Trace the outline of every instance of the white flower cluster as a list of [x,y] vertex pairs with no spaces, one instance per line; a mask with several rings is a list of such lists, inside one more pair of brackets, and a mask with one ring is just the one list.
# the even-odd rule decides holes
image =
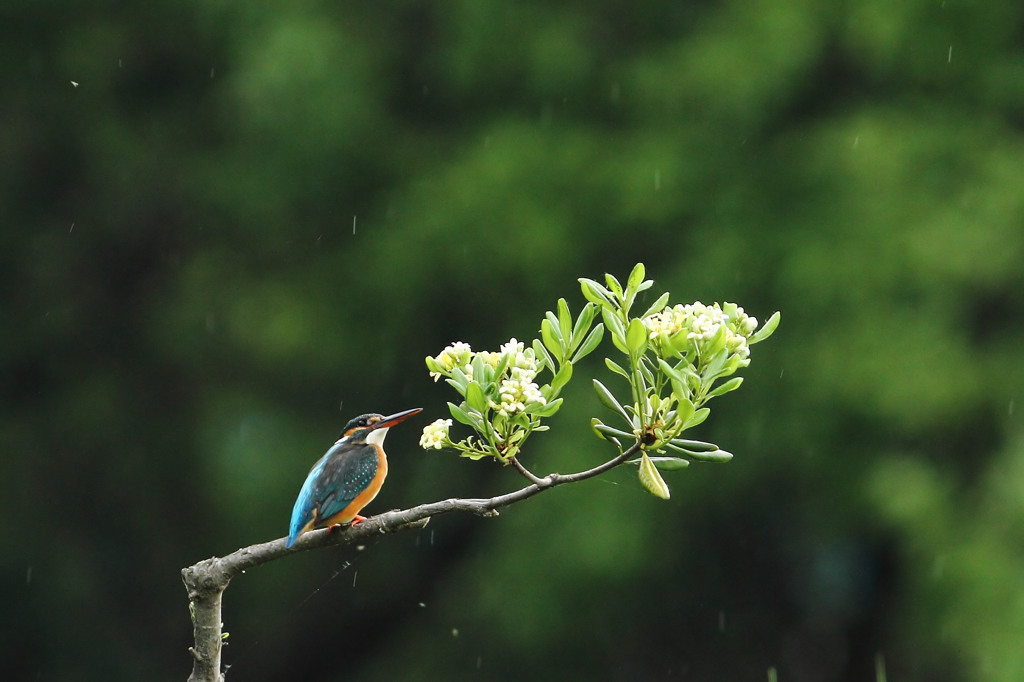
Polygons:
[[424,449],[441,449],[444,445],[448,438],[449,430],[452,424],[452,419],[438,419],[424,427],[419,443],[420,447]]
[[538,369],[537,361],[533,349],[524,349],[524,343],[512,338],[507,343],[502,345],[497,356],[501,358],[508,357],[505,372],[506,376],[501,379],[499,387],[500,403],[491,402],[490,406],[503,416],[509,416],[523,411],[526,405],[532,403],[546,404],[545,400],[535,380]]
[[725,344],[729,351],[745,360],[749,355],[747,339],[756,329],[758,323],[756,318],[746,315],[743,308],[731,303],[706,305],[698,301],[692,304],[679,304],[644,318],[643,322],[649,333],[650,340],[655,343],[660,343],[682,332],[686,334],[685,338],[693,341],[699,352],[704,342],[709,342],[717,336],[721,328],[725,327]]
[[523,343],[512,338],[501,347],[500,357],[508,356],[508,363],[505,367],[506,378],[502,380],[497,392],[501,397],[501,402],[490,401],[490,408],[497,411],[499,415],[506,417],[522,412],[530,402],[538,402],[544,405],[547,401],[541,393],[541,388],[534,380],[537,376],[537,359],[532,348],[524,348]]
[[[541,393],[538,385],[534,380],[539,370],[538,363],[533,348],[526,348],[524,343],[513,338],[499,348],[498,352],[487,351],[473,352],[469,344],[458,342],[451,344],[432,360],[442,369],[449,374],[456,367],[472,380],[473,376],[472,362],[477,357],[481,357],[484,362],[496,369],[505,357],[507,361],[503,373],[497,378],[499,401],[489,400],[489,406],[503,416],[510,416],[523,411],[528,403],[546,404],[546,400]],[[436,381],[442,376],[442,372],[435,371],[430,373]]]

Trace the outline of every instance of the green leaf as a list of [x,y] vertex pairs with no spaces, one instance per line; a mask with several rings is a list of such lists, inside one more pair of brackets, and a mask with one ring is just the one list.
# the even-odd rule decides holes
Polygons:
[[725,346],[728,330],[727,325],[723,324],[718,327],[716,334],[708,341],[703,346],[705,355],[709,355],[718,354],[720,351],[725,350]]
[[646,453],[642,453],[638,475],[640,483],[652,494],[662,499],[668,500],[670,496],[669,488],[662,478],[658,470]]
[[474,410],[482,415],[488,410],[487,401],[483,389],[476,381],[471,381],[467,387],[466,394],[466,403],[470,409]]
[[566,362],[561,367],[552,380],[550,385],[551,389],[551,396],[553,397],[557,396],[560,391],[568,382],[572,378],[573,366],[570,362]]
[[600,344],[603,339],[605,326],[599,322],[598,325],[591,330],[572,358],[572,362],[576,362],[593,352]]
[[659,358],[658,361],[661,371],[673,382],[685,383],[685,379],[682,373],[677,369],[669,364],[663,359]]
[[532,348],[534,349],[536,357],[543,359],[544,366],[548,367],[553,372],[555,372],[557,366],[553,358],[549,353],[542,342],[536,338],[532,344]]
[[692,428],[704,422],[709,414],[710,412],[709,408],[704,407],[695,411],[689,420],[685,420],[683,430]]
[[716,463],[722,463],[730,461],[733,457],[732,453],[718,449],[708,452],[698,452],[679,447],[669,442],[666,447],[683,453],[685,457],[692,460]]
[[560,298],[557,303],[559,330],[559,334],[563,342],[563,345],[567,346],[571,340],[572,332],[572,318],[567,303],[564,298]]
[[[709,358],[705,367],[701,373],[701,382],[708,384],[717,378],[728,373],[724,371],[730,355],[728,349],[724,347],[724,336],[723,339],[723,345]],[[720,332],[715,338],[723,335]],[[722,329],[725,328],[723,324]]]
[[488,456],[493,456],[497,457],[497,454],[489,450],[487,451],[483,451],[475,449],[467,449],[460,452],[460,456],[468,458],[474,461],[477,461]]
[[[690,463],[687,459],[677,457],[659,456],[649,457],[650,461],[661,471],[670,471],[682,469],[688,467]],[[642,461],[642,459],[629,460],[630,463],[639,465]]]
[[551,323],[548,319],[544,319],[541,324],[541,332],[543,343],[554,357],[560,360],[563,359],[561,340],[556,337],[556,333]]
[[713,452],[721,449],[715,444],[702,441],[678,438],[671,439],[671,444],[689,452]]
[[592,428],[597,436],[603,440],[607,440],[611,442],[621,449],[621,444],[617,437],[605,434],[600,428],[605,426],[597,419],[592,417],[591,422]]
[[615,312],[607,308],[602,308],[602,315],[605,324],[611,334],[613,343],[621,352],[628,354],[625,339],[625,326],[621,320]]
[[610,292],[597,282],[591,279],[585,278],[579,278],[583,295],[590,302],[603,307],[612,307],[612,296]]
[[727,381],[717,387],[706,396],[706,399],[708,399],[719,396],[739,388],[743,381],[743,377],[735,377]]
[[616,363],[609,359],[605,357],[605,363],[608,368],[615,373],[620,375],[628,380],[629,379],[629,375],[626,370]]
[[476,354],[471,363],[473,370],[474,383],[475,382],[482,386],[491,383],[493,380],[493,375],[488,378],[488,371],[490,368],[484,361],[483,354]]
[[641,316],[641,318],[645,318],[657,312],[661,312],[666,306],[669,300],[670,294],[665,291]]
[[676,399],[677,403],[676,408],[676,413],[677,417],[682,424],[687,424],[694,414],[695,408],[691,400],[687,397],[681,396],[677,394],[674,386],[673,391],[673,395]]
[[446,378],[445,382],[451,386],[461,395],[465,396],[465,385],[460,384],[453,378]]
[[450,402],[447,403],[452,417],[458,421],[468,426],[475,427],[475,423],[468,413],[460,407]]
[[466,386],[470,383],[470,379],[460,367],[456,367],[452,369],[451,378],[446,382],[454,386],[459,393],[464,395],[466,390]]
[[778,326],[782,315],[777,311],[764,323],[760,329],[750,336],[747,340],[748,345],[752,345],[766,339],[772,335]]
[[558,316],[553,311],[546,311],[545,315],[545,319],[549,322],[552,327],[552,331],[557,339],[558,338],[560,342],[564,341]]
[[621,404],[620,405],[611,392],[599,381],[594,378],[593,384],[598,397],[602,404],[609,409],[617,412],[629,423],[631,423],[630,417]]
[[670,383],[672,387],[672,394],[680,404],[689,404],[692,413],[693,406],[691,400],[691,393],[687,386],[684,382],[680,382],[673,379]]
[[596,315],[596,307],[589,303],[584,306],[576,320],[570,336],[570,352],[574,352],[579,346],[583,340],[584,335],[591,326]]
[[626,345],[630,353],[635,356],[639,356],[643,354],[647,348],[648,336],[648,332],[642,321],[638,318],[633,318],[630,322],[626,335]]
[[526,405],[525,412],[536,417],[545,418],[553,416],[559,409],[563,401],[562,397],[554,400],[550,401],[543,405],[536,403],[531,403]]
[[654,385],[657,383],[656,378],[647,357],[645,356],[641,356],[637,366],[641,375],[649,385]]
[[643,283],[645,275],[645,268],[643,263],[637,263],[631,272],[627,279],[627,291],[635,292],[639,290],[640,285]]
[[623,290],[620,283],[614,276],[610,274],[606,274],[605,276],[608,287],[620,300],[622,298]]
[[595,418],[591,418],[591,427],[603,438],[607,439],[611,437],[624,439],[628,441],[632,440],[636,440],[636,435],[604,424]]

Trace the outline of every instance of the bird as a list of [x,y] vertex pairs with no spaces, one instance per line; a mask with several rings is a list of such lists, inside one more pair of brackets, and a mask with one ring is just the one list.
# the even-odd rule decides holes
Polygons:
[[363,414],[353,419],[344,427],[339,438],[323,457],[314,464],[301,487],[293,508],[286,547],[291,548],[300,536],[307,531],[329,526],[360,523],[366,519],[358,514],[378,493],[388,472],[387,459],[382,445],[389,428],[422,411],[422,408],[413,408],[387,416],[375,413]]

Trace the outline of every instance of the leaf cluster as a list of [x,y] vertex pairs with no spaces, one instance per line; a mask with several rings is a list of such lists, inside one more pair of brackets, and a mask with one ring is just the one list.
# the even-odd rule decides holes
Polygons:
[[[574,364],[597,348],[603,338],[604,328],[602,324],[593,325],[598,308],[588,302],[574,320],[565,299],[559,299],[555,311],[548,311],[540,325],[541,338],[532,340],[529,347],[513,338],[497,352],[472,352],[467,344],[453,344],[438,356],[426,358],[427,367],[435,377],[444,376],[447,382],[463,399],[458,403],[448,402],[449,411],[454,419],[472,428],[474,434],[460,442],[445,438],[444,445],[458,450],[461,455],[473,459],[492,457],[506,465],[518,454],[531,433],[548,429],[541,421],[557,413],[564,400],[558,395],[572,378]],[[534,379],[543,374],[551,375],[547,384],[539,385]]]
[[[574,319],[565,299],[559,299],[555,311],[548,311],[540,323],[540,337],[527,346],[513,338],[497,352],[473,352],[467,344],[455,343],[425,362],[435,379],[443,376],[463,399],[458,403],[447,403],[452,417],[473,430],[473,436],[453,442],[447,432],[449,421],[439,420],[424,430],[423,447],[452,447],[471,459],[491,457],[505,464],[514,462],[529,476],[516,459],[530,433],[547,429],[541,420],[553,416],[562,405],[561,391],[572,377],[574,364],[598,348],[607,329],[617,355],[605,358],[605,366],[627,384],[620,396],[596,378],[592,382],[600,402],[620,419],[615,427],[593,417],[590,424],[597,435],[618,447],[618,458],[639,450],[641,456],[628,461],[638,466],[641,485],[658,497],[669,498],[669,490],[659,472],[684,468],[692,461],[725,462],[733,456],[712,443],[682,438],[683,432],[701,424],[709,415],[708,401],[738,388],[743,380],[732,375],[749,364],[749,347],[771,336],[781,319],[778,312],[760,327],[736,303],[669,305],[670,293],[663,293],[639,315],[632,312],[639,294],[653,287],[641,262],[632,269],[624,285],[611,274],[605,274],[605,284],[584,277],[579,280],[586,304]],[[550,374],[550,382],[540,386],[534,381],[542,373]]]
[[[615,444],[622,453],[631,443],[639,443],[643,450],[640,458],[630,461],[639,466],[639,479],[647,490],[667,500],[669,491],[658,471],[684,468],[692,461],[726,462],[733,456],[712,443],[681,438],[683,432],[704,422],[710,412],[705,403],[740,387],[743,378],[725,379],[749,363],[749,346],[768,338],[777,327],[781,316],[777,312],[759,329],[748,336],[742,334],[757,323],[733,303],[668,307],[671,295],[664,291],[642,314],[634,315],[631,309],[639,293],[652,287],[654,281],[646,279],[642,262],[634,267],[623,286],[612,274],[605,274],[605,285],[588,278],[579,279],[584,297],[599,307],[615,348],[624,356],[624,362],[605,358],[607,368],[628,383],[629,397],[621,399],[600,380],[592,380],[600,402],[619,417],[624,426],[615,428],[594,417],[590,423],[598,436]],[[676,326],[662,324],[655,317],[672,318],[679,322]],[[662,455],[650,457],[648,450]]]

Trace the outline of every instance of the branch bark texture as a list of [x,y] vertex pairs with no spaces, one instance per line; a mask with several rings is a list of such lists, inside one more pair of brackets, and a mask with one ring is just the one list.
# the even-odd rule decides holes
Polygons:
[[615,457],[589,470],[568,474],[552,473],[540,479],[515,462],[516,467],[532,484],[512,492],[491,498],[452,498],[406,509],[386,512],[369,518],[360,524],[343,528],[330,528],[306,533],[290,548],[285,548],[285,538],[241,548],[224,557],[212,557],[182,570],[182,578],[188,592],[194,632],[194,646],[189,649],[193,659],[193,669],[188,682],[224,682],[221,659],[223,637],[222,596],[232,579],[246,570],[295,553],[330,546],[361,543],[375,536],[425,527],[432,516],[459,511],[485,517],[498,516],[498,509],[523,501],[555,486],[584,480],[596,476],[620,465],[641,450],[638,442]]

